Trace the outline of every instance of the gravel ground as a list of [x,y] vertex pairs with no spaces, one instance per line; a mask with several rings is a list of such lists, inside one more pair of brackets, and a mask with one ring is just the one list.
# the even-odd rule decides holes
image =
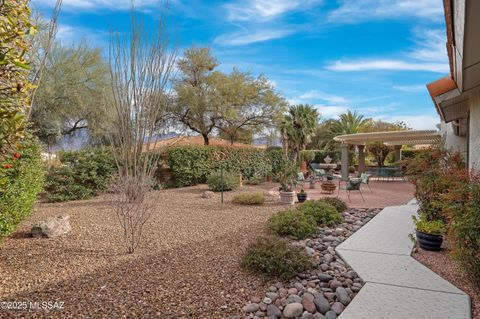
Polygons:
[[[246,246],[264,232],[264,223],[272,213],[286,207],[275,203],[266,204],[262,208],[235,205],[230,203],[233,193],[227,193],[225,197],[226,203],[221,206],[219,193],[212,199],[200,199],[207,186],[196,186],[187,188],[153,192],[148,199],[155,202],[157,208],[153,216],[142,247],[132,255],[125,254],[120,229],[115,216],[111,209],[111,197],[106,195],[90,200],[56,204],[38,204],[32,216],[23,223],[17,232],[5,240],[0,250],[0,301],[33,302],[54,302],[63,303],[62,309],[12,310],[0,310],[0,318],[222,318],[240,314],[240,310],[251,295],[266,289],[268,284],[242,271],[238,263]],[[52,239],[34,239],[27,235],[32,224],[59,213],[68,213],[73,230],[62,237]],[[240,191],[267,190],[272,188],[273,184],[264,184],[260,186],[246,186]]]
[[419,248],[418,252],[413,254],[414,258],[451,283],[469,295],[471,299],[472,307],[472,319],[480,319],[480,295],[478,292],[479,287],[476,287],[461,268],[457,262],[451,257],[451,248],[452,243],[448,239],[444,241],[442,248],[444,248],[439,252],[433,252],[424,250]]

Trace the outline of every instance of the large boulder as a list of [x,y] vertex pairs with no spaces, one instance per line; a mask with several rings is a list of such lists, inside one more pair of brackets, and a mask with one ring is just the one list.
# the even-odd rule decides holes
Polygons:
[[38,238],[43,237],[52,238],[60,236],[67,233],[71,230],[70,222],[69,221],[70,219],[68,215],[62,214],[63,215],[58,215],[54,217],[51,217],[34,225],[31,230],[32,236]]

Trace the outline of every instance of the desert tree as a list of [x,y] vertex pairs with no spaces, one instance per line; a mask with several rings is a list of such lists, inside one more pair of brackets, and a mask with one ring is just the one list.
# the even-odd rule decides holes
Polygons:
[[87,131],[90,142],[95,144],[99,141],[104,141],[111,124],[111,114],[105,106],[112,102],[109,66],[100,49],[90,47],[84,40],[77,45],[65,46],[58,42],[52,46],[46,62],[42,80],[38,88],[30,117],[31,125],[39,139],[49,146],[56,143],[61,137],[75,134],[80,131]]
[[247,132],[261,132],[265,129],[272,126],[282,117],[287,105],[286,101],[275,91],[273,86],[265,76],[253,77],[247,73],[235,69],[229,74],[216,74],[215,79],[215,86],[223,105],[222,109],[222,115],[217,125],[222,135],[227,137],[231,144]]
[[[112,82],[113,108],[113,124],[111,130],[111,141],[115,148],[114,156],[117,163],[119,173],[113,184],[116,196],[115,212],[122,228],[125,243],[128,253],[133,253],[142,241],[144,230],[153,210],[146,197],[147,193],[151,188],[154,173],[158,163],[158,157],[150,150],[155,148],[157,134],[161,130],[159,123],[162,113],[170,102],[169,93],[175,63],[176,51],[171,45],[164,16],[160,17],[156,32],[144,30],[141,23],[137,21],[135,13],[132,8],[130,33],[124,34],[116,33],[112,34],[109,55]],[[162,6],[161,10],[166,8]]]
[[203,137],[205,146],[209,144],[209,138],[212,132],[220,122],[222,115],[222,104],[215,86],[221,74],[214,69],[219,65],[217,60],[213,57],[209,48],[193,48],[186,49],[182,58],[178,60],[179,76],[175,83],[176,100],[175,113],[178,121],[191,130],[198,133]]

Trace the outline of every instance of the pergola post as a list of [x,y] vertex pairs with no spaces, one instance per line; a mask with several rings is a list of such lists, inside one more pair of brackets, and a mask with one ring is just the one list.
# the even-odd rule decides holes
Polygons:
[[365,172],[365,155],[364,148],[365,150],[365,145],[358,145],[358,170],[359,174],[361,174]]
[[401,160],[401,149],[402,145],[396,145],[394,146],[395,152],[395,161],[398,162]]
[[348,155],[349,157],[348,150],[348,145],[347,143],[343,143],[340,145],[341,151],[341,176],[343,180],[347,180],[349,175],[349,160]]

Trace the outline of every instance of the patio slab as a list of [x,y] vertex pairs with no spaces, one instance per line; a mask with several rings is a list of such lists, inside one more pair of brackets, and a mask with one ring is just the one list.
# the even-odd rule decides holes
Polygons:
[[412,243],[408,236],[415,229],[411,217],[419,209],[413,200],[406,205],[386,207],[368,223],[336,248],[337,253],[352,267],[366,283],[352,302],[339,317],[339,319],[388,319],[420,318],[429,319],[471,319],[471,308],[469,296],[411,257]]
[[470,311],[470,301],[468,296],[463,294],[452,294],[418,289],[414,289],[371,283],[367,283],[339,317],[339,319],[402,319],[410,318],[421,319],[452,319],[471,318]]
[[360,252],[359,251],[343,250],[337,249],[337,251],[359,275],[366,282],[378,283],[411,288],[414,288],[459,294],[463,294],[463,292],[433,272],[410,256]]
[[408,234],[413,232],[414,226],[412,217],[416,212],[419,206],[413,205],[406,206],[392,206],[384,208],[381,212],[360,230],[356,232],[347,240],[338,246],[336,250],[350,250],[400,255],[406,255],[410,256],[413,246],[413,242],[409,239]]

